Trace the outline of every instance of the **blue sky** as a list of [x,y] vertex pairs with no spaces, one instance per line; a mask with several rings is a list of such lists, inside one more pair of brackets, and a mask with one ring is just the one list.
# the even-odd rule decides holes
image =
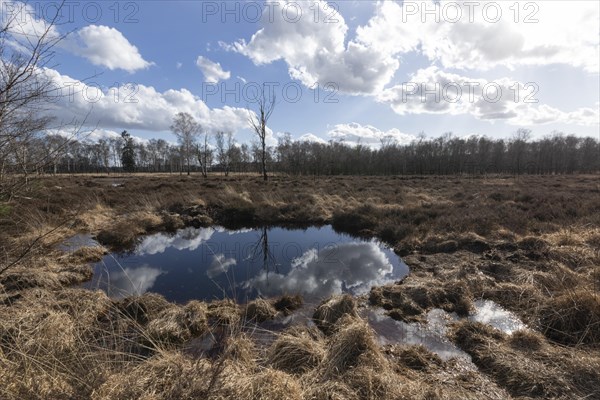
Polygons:
[[[340,140],[376,145],[381,137],[390,136],[401,142],[409,141],[422,131],[434,137],[450,131],[459,136],[474,134],[508,138],[520,127],[530,128],[535,136],[544,136],[555,130],[585,136],[599,136],[600,79],[598,69],[600,30],[598,1],[564,2],[483,2],[470,11],[463,3],[448,1],[439,2],[344,1],[328,2],[311,0],[270,2],[177,1],[70,2],[54,32],[60,34],[71,32],[59,47],[50,73],[61,86],[77,82],[77,87],[101,88],[94,102],[80,97],[57,103],[52,111],[61,120],[88,117],[87,125],[97,127],[96,135],[112,135],[124,129],[141,138],[161,137],[174,142],[168,128],[175,113],[182,110],[193,114],[209,133],[219,130],[234,131],[238,142],[253,139],[247,125],[247,107],[254,107],[242,94],[255,83],[276,82],[277,107],[269,124],[273,143],[282,132],[290,132],[295,140]],[[30,18],[24,18],[21,29],[29,31],[52,13],[52,2],[28,2]],[[538,103],[515,102],[511,87],[533,84],[539,89],[533,97]],[[479,89],[485,85],[502,88],[502,95],[496,103],[489,100]],[[441,90],[449,84],[450,98],[456,86],[464,91],[457,102],[448,101]],[[5,18],[19,3],[2,1],[2,13]],[[467,82],[481,84],[474,89],[474,101],[467,100]],[[280,89],[286,85],[292,96],[301,91],[300,99],[286,99]],[[338,89],[335,93],[325,91],[322,86],[333,83]],[[435,94],[423,95],[422,88],[437,89],[440,99]],[[319,85],[319,100],[315,101],[314,85]],[[458,21],[452,20],[457,9],[463,14]],[[424,11],[438,12],[439,20]],[[136,103],[123,104],[125,98],[134,99]],[[494,20],[498,8],[503,15]],[[327,96],[336,102],[325,102]]]

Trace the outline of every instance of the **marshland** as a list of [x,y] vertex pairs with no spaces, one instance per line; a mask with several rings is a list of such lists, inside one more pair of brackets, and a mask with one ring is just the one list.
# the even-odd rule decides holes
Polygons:
[[[260,177],[124,175],[119,175],[120,187],[112,186],[113,176],[93,175],[37,178],[26,198],[13,203],[2,219],[2,241],[13,258],[25,253],[23,259],[0,275],[2,288],[1,349],[2,398],[244,398],[254,399],[439,398],[593,398],[599,395],[600,277],[598,271],[600,236],[598,176],[378,177],[334,177],[306,178],[273,176],[266,184]],[[357,241],[374,239],[394,252],[409,268],[408,275],[355,294],[334,291],[306,306],[301,292],[292,290],[243,302],[229,296],[170,302],[150,289],[146,292],[109,297],[106,291],[84,287],[94,275],[94,267],[111,253],[124,255],[156,233],[173,238],[185,228],[222,226],[237,230],[265,225],[300,228],[299,222],[316,226],[332,226],[339,233]],[[445,325],[441,339],[460,356],[448,357],[427,340],[385,340],[369,312],[387,320],[386,337],[408,337],[405,327],[425,327],[432,311],[439,313]],[[517,330],[502,329],[473,318],[477,301],[489,300],[521,322]],[[77,246],[64,247],[76,235],[90,235]],[[233,223],[227,213],[244,216]]]
[[315,400],[600,399],[600,68],[600,3],[588,1],[553,2],[345,1],[54,2],[0,0],[0,399],[114,399]]

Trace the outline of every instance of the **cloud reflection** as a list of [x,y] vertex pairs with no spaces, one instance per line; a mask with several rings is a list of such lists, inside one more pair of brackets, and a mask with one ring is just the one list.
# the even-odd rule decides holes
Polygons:
[[138,245],[135,251],[136,255],[152,255],[162,253],[168,248],[172,247],[178,250],[188,250],[192,251],[197,249],[201,244],[209,240],[212,236],[218,230],[214,228],[204,228],[198,229],[190,227],[178,231],[175,235],[171,235],[163,233],[152,235],[144,238],[142,242]]
[[218,254],[214,254],[211,264],[206,272],[207,276],[212,279],[217,276],[228,271],[231,266],[235,266],[237,264],[237,260],[234,258],[228,258],[222,253]]
[[263,270],[255,277],[247,281],[242,286],[248,289],[254,288],[263,296],[274,296],[283,292],[294,293],[301,293],[309,297],[323,298],[344,291],[348,291],[356,295],[368,292],[372,286],[385,284],[390,280],[393,266],[386,255],[376,243],[372,242],[363,243],[362,242],[340,244],[334,247],[319,251],[311,249],[292,261],[292,268],[286,275]]
[[151,267],[147,265],[136,268],[127,268],[110,274],[108,278],[107,291],[108,295],[113,298],[123,298],[132,295],[141,295],[153,287],[159,275],[163,273],[159,268]]

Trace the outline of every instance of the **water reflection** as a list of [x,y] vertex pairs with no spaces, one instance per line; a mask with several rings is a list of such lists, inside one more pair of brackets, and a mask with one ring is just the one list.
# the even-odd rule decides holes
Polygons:
[[387,316],[382,309],[367,309],[362,312],[376,333],[381,344],[395,344],[399,343],[417,345],[422,345],[438,355],[441,359],[446,360],[453,358],[458,358],[470,361],[471,357],[452,343],[446,336],[448,322],[456,319],[456,315],[446,313],[438,309],[431,310],[427,315],[427,323],[423,324],[419,323],[406,323],[401,321],[397,321]]
[[475,303],[476,310],[474,314],[469,317],[470,320],[488,324],[508,334],[510,334],[518,330],[525,329],[526,327],[518,317],[512,313],[504,309],[492,301],[488,300],[477,300]]
[[365,241],[335,232],[330,226],[300,230],[289,230],[281,228],[264,228],[252,230],[230,231],[220,228],[185,228],[172,235],[161,233],[144,238],[131,253],[109,255],[100,263],[96,265],[94,282],[90,286],[101,287],[113,295],[151,290],[163,295],[170,301],[185,302],[191,299],[210,300],[228,297],[243,303],[258,296],[272,296],[301,293],[309,300],[318,300],[333,294],[345,292],[356,294],[366,293],[374,285],[381,285],[401,278],[408,273],[408,268],[391,250],[374,241]]
[[206,272],[207,276],[210,278],[214,278],[220,274],[227,273],[230,267],[237,265],[237,260],[234,258],[228,258],[222,253],[220,254],[216,254],[213,256],[213,260],[210,265]]
[[356,295],[363,294],[369,291],[372,286],[383,285],[392,279],[393,266],[387,256],[376,243],[368,242],[345,243],[319,251],[315,249],[309,249],[301,256],[291,261],[291,269],[286,273],[269,273],[268,269],[263,270],[255,277],[245,282],[244,287],[256,289],[261,296],[271,297],[283,292],[302,294],[306,297],[317,298],[323,298],[344,292],[349,292]]
[[198,229],[192,228],[186,228],[179,231],[176,235],[172,235],[165,233],[161,233],[145,237],[142,241],[136,248],[135,253],[140,256],[147,255],[152,255],[165,252],[165,250],[171,247],[178,250],[188,250],[192,251],[197,249],[201,244],[211,239],[216,230],[213,228]]
[[126,297],[132,295],[139,295],[145,293],[153,287],[157,279],[163,272],[158,268],[153,268],[146,264],[136,268],[125,268],[120,271],[111,272],[107,271],[103,274],[94,278],[93,285],[106,291],[109,296],[117,299]]

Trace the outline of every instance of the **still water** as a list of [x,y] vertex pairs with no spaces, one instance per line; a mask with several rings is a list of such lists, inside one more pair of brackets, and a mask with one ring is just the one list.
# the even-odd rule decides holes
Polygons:
[[100,288],[114,298],[120,298],[149,291],[161,294],[171,301],[182,303],[192,299],[205,300],[232,298],[242,303],[260,296],[271,297],[287,294],[301,294],[307,302],[316,302],[331,295],[345,292],[355,295],[367,294],[371,287],[383,285],[400,279],[407,275],[409,269],[392,250],[375,240],[363,240],[335,232],[330,226],[303,229],[265,228],[233,231],[218,227],[182,229],[175,234],[161,233],[145,237],[129,254],[111,254],[95,265],[94,278],[85,285],[89,288]]

